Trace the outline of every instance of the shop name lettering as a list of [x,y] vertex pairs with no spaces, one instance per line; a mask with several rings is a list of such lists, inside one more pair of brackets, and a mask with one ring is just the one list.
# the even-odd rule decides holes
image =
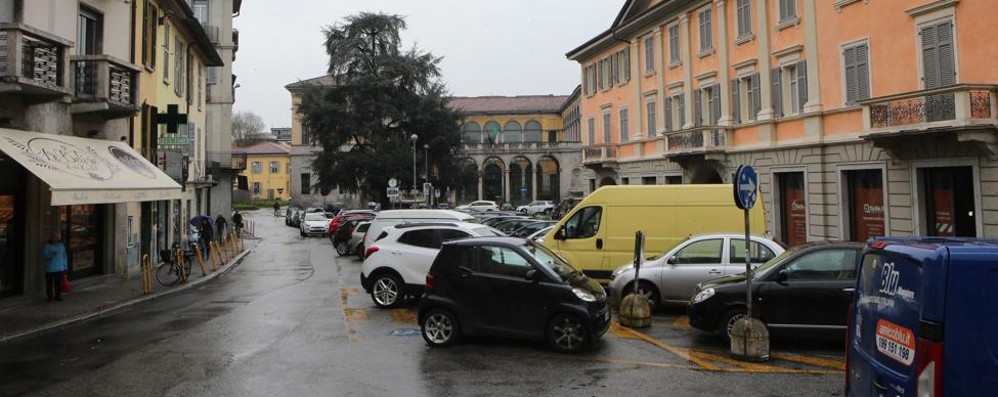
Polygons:
[[889,296],[899,296],[909,300],[914,298],[914,292],[910,290],[905,289],[899,285],[900,273],[899,271],[895,270],[895,263],[885,263],[882,270],[881,285],[879,292]]
[[805,207],[803,203],[799,201],[793,201],[791,204],[791,210],[794,211],[801,211],[805,210]]
[[64,166],[68,170],[79,170],[89,172],[94,172],[98,171],[99,163],[91,154],[82,152],[75,150],[44,148],[38,151],[38,154],[42,156],[45,160],[58,163]]
[[864,212],[869,213],[874,213],[872,212],[881,213],[883,212],[883,206],[879,205],[864,204]]
[[903,331],[897,328],[885,323],[880,323],[877,333],[904,345],[907,346],[912,345],[911,340],[911,334]]

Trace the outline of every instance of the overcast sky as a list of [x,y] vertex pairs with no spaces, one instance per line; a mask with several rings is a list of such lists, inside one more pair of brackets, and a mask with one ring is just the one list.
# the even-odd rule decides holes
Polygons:
[[565,54],[608,28],[625,0],[508,0],[494,1],[472,0],[249,0],[243,2],[240,14],[233,23],[240,33],[240,46],[234,68],[240,86],[236,91],[235,111],[251,111],[260,115],[269,128],[291,126],[290,95],[283,87],[290,83],[323,75],[327,71],[328,59],[322,47],[322,27],[343,21],[343,17],[361,12],[381,12],[405,16],[408,27],[401,35],[408,48],[415,44],[422,50],[443,58],[441,65],[444,81],[452,94],[462,96],[503,95],[568,95],[579,84],[580,72],[578,65],[566,59]]

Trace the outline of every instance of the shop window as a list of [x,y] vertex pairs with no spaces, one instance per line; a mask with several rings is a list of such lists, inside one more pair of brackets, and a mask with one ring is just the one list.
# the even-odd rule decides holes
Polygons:
[[922,185],[923,229],[924,235],[944,237],[977,237],[976,202],[974,191],[974,180],[972,167],[947,167],[925,168],[920,170],[920,181]]
[[67,250],[69,273],[72,278],[84,277],[101,273],[100,258],[103,237],[100,207],[96,205],[76,205],[59,207],[60,233]]
[[847,203],[845,216],[848,221],[846,229],[848,233],[847,240],[864,242],[871,237],[886,235],[886,211],[883,186],[882,171],[878,169],[852,170],[843,172],[846,190],[845,195]]
[[777,212],[780,241],[789,247],[807,243],[806,195],[804,177],[804,172],[775,173],[779,196],[778,201],[779,211]]

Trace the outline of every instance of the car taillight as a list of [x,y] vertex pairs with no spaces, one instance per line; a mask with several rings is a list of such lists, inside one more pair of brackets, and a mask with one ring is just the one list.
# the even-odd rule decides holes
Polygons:
[[917,382],[917,396],[922,397],[942,397],[942,371],[943,347],[942,342],[936,342],[920,337],[917,354],[917,365],[916,367],[918,375]]
[[425,279],[425,285],[424,287],[425,291],[431,291],[434,289],[433,280],[434,278],[432,274],[427,274],[426,278]]
[[380,249],[376,246],[371,246],[366,249],[364,255],[365,259],[374,253],[378,252],[379,250]]

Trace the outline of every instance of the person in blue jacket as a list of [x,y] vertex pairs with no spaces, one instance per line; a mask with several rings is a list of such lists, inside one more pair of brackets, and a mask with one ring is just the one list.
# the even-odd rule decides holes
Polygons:
[[49,241],[43,246],[43,255],[45,266],[46,278],[46,292],[49,303],[54,300],[58,301],[62,301],[61,294],[61,286],[63,274],[67,269],[67,256],[65,247],[58,233],[53,233],[50,237]]

